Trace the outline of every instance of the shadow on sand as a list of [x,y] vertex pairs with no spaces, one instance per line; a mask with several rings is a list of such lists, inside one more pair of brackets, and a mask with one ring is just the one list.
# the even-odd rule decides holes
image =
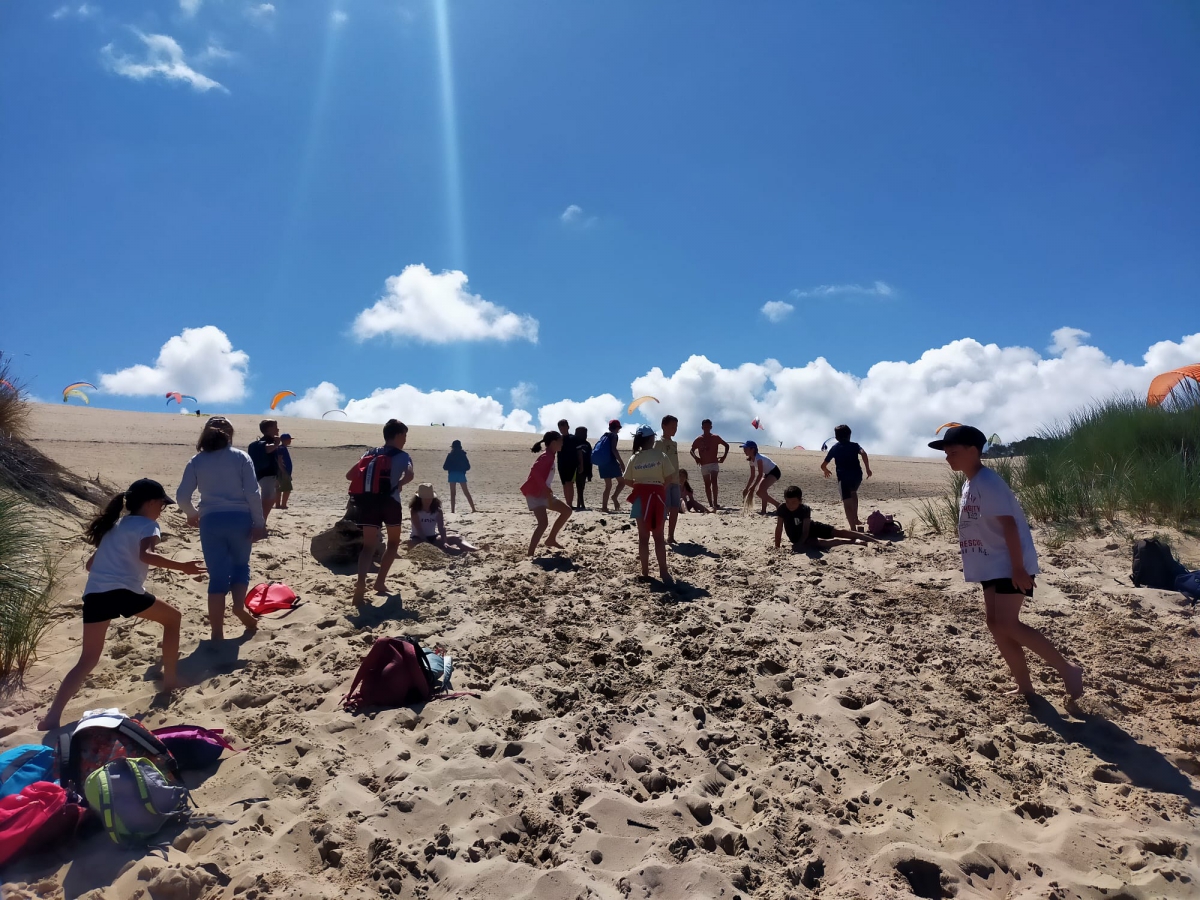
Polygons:
[[549,557],[536,557],[531,560],[532,564],[545,571],[550,572],[567,572],[574,571],[578,568],[570,558],[563,556],[551,556]]
[[693,542],[681,542],[672,546],[671,551],[682,556],[689,558],[706,557],[716,559],[720,555],[710,550],[706,546]]
[[239,657],[241,646],[249,642],[253,637],[253,633],[244,633],[235,638],[227,638],[217,644],[208,639],[201,640],[195,650],[186,656],[179,659],[177,669],[179,680],[186,685],[194,685],[216,675],[229,674],[244,667],[247,663]]
[[1135,786],[1154,791],[1175,794],[1185,798],[1194,804],[1200,803],[1200,792],[1193,788],[1188,777],[1157,750],[1139,742],[1113,722],[1100,716],[1081,713],[1078,721],[1066,720],[1048,700],[1036,695],[1029,701],[1030,710],[1037,720],[1057,733],[1065,740],[1085,747],[1120,771]]
[[358,628],[374,626],[388,620],[401,621],[418,621],[420,617],[416,610],[405,610],[401,594],[396,593],[388,596],[383,604],[378,606],[370,605],[346,613],[346,619]]

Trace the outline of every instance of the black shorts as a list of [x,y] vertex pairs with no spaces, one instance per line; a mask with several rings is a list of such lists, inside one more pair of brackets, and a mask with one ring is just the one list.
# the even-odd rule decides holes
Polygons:
[[829,540],[834,538],[834,527],[826,523],[815,521],[811,521],[809,527],[809,540]]
[[577,469],[575,468],[568,469],[560,465],[558,467],[558,471],[560,478],[562,484],[574,483],[577,477]]
[[1023,591],[1016,587],[1011,578],[986,579],[979,584],[984,589],[993,588],[995,593],[999,594],[1033,596],[1033,590]]
[[109,591],[84,594],[83,599],[83,623],[94,623],[107,622],[114,618],[135,616],[150,608],[156,602],[156,598],[148,593],[139,593],[126,589],[118,589]]
[[403,505],[389,495],[365,494],[353,497],[353,521],[361,527],[370,527],[379,528],[383,526],[396,527],[404,524],[406,517]]
[[840,498],[845,501],[855,495],[862,483],[862,477],[852,480],[839,480]]
[[777,465],[770,471],[764,474],[764,478],[772,477],[779,481],[782,477],[782,473]]

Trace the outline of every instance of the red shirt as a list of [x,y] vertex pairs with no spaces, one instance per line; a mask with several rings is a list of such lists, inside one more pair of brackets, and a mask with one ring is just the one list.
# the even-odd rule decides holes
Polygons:
[[526,497],[540,497],[544,496],[552,474],[556,458],[554,452],[546,451],[540,455],[531,468],[529,477],[520,490]]

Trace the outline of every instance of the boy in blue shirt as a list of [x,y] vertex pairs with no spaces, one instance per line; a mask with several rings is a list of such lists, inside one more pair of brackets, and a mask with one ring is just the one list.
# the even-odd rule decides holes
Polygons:
[[[837,478],[847,520],[851,530],[861,531],[862,527],[858,515],[858,497],[857,492],[863,480],[863,466],[868,478],[872,476],[868,456],[858,443],[850,441],[851,430],[848,425],[842,424],[835,427],[834,433],[836,442],[829,450],[821,466],[825,478],[832,477],[828,465],[831,459],[835,462]],[[862,460],[861,467],[859,461],[860,455]]]
[[292,439],[291,435],[285,433],[280,436],[280,445],[276,453],[278,464],[277,483],[279,492],[274,506],[278,509],[287,509],[289,496],[293,488],[292,479],[293,465],[289,450]]

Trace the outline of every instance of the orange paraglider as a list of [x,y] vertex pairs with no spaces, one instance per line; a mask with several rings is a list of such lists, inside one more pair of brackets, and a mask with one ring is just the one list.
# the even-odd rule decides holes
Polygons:
[[88,396],[82,389],[87,388],[93,390],[97,390],[93,384],[86,382],[76,382],[70,384],[63,388],[62,394],[63,402],[67,403],[70,397],[76,397],[81,400],[86,404],[90,404]]
[[1147,406],[1160,406],[1166,399],[1174,388],[1185,378],[1190,378],[1200,383],[1200,365],[1188,365],[1160,374],[1153,379],[1150,385],[1147,396]]
[[270,409],[274,410],[284,397],[295,396],[294,392],[288,390],[286,391],[282,391],[276,394],[273,398],[270,405]]
[[938,427],[935,433],[935,436],[941,433],[941,431],[949,427],[956,427],[961,425],[962,423],[952,421],[943,424]]
[[658,403],[658,398],[648,395],[634,399],[628,407],[627,414],[632,415],[634,411],[646,402],[651,401]]

